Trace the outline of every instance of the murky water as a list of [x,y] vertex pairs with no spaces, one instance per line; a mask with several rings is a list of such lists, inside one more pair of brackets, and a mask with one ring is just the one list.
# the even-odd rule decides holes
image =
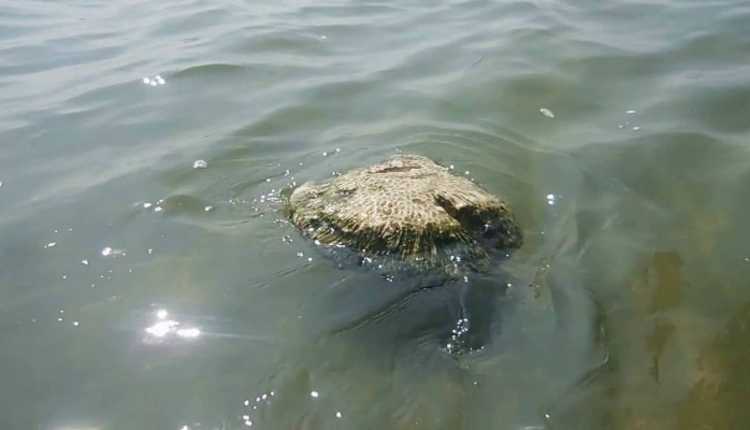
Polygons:
[[[749,427],[750,230],[745,223],[750,209],[750,7],[744,1],[603,2],[407,2],[87,1],[54,2],[10,0],[0,5],[0,370],[0,427],[4,429],[452,429],[744,429]],[[411,279],[386,279],[365,270],[337,267],[286,223],[277,202],[281,188],[381,160],[397,151],[420,153],[454,167],[512,203],[525,232],[525,246],[491,273],[452,285],[423,289]],[[449,355],[452,329],[462,333],[467,315],[484,346],[471,354]]]

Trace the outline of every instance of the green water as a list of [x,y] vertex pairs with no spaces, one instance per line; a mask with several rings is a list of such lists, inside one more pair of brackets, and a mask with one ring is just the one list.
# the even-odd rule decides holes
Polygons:
[[[741,0],[640,2],[344,1],[68,1],[7,0],[0,7],[0,429],[210,429],[278,429],[638,429],[750,429],[750,240],[750,32],[750,6]],[[473,320],[485,328],[484,349],[458,357],[446,353],[446,341],[462,312],[463,285],[418,290],[411,279],[385,279],[363,270],[339,269],[284,221],[277,199],[281,188],[381,160],[398,151],[421,153],[456,169],[511,202],[525,233],[525,246],[489,276],[471,278]],[[207,168],[193,168],[195,160],[206,160]]]

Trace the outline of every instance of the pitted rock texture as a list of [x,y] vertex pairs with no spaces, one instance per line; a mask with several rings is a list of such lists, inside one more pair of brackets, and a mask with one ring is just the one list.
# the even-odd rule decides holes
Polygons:
[[519,247],[522,241],[521,232],[507,204],[466,178],[452,174],[450,170],[423,156],[407,154],[399,154],[383,162],[366,168],[356,169],[323,183],[308,182],[293,190],[289,198],[288,205],[291,221],[308,237],[324,245],[348,248],[366,258],[387,257],[389,261],[403,264],[421,271],[426,270],[450,271],[457,261],[478,265],[486,260],[489,253]]

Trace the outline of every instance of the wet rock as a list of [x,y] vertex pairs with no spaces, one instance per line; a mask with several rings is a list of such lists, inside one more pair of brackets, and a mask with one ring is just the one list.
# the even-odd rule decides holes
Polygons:
[[344,247],[358,253],[363,259],[385,258],[392,262],[420,271],[451,273],[458,262],[477,268],[485,264],[492,253],[519,247],[522,242],[521,232],[507,203],[484,190],[465,177],[456,176],[448,169],[423,156],[406,154],[399,154],[381,163],[365,168],[356,169],[322,183],[308,182],[293,190],[288,201],[289,218],[306,236],[327,246]]

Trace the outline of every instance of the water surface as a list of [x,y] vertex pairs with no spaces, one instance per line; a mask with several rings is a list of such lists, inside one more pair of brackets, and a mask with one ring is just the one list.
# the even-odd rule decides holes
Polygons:
[[[746,225],[750,179],[750,7],[740,0],[647,2],[494,1],[289,1],[273,2],[176,0],[115,2],[10,0],[0,5],[0,398],[0,426],[4,429],[238,429],[247,427],[277,429],[743,429],[750,426],[748,328],[750,324],[750,230]],[[428,155],[510,201],[524,230],[525,246],[489,275],[472,277],[473,320],[486,331],[485,349],[457,357],[445,351],[466,297],[462,284],[418,290],[411,279],[386,279],[365,270],[340,269],[285,222],[278,200],[281,188],[381,160],[399,151]]]

